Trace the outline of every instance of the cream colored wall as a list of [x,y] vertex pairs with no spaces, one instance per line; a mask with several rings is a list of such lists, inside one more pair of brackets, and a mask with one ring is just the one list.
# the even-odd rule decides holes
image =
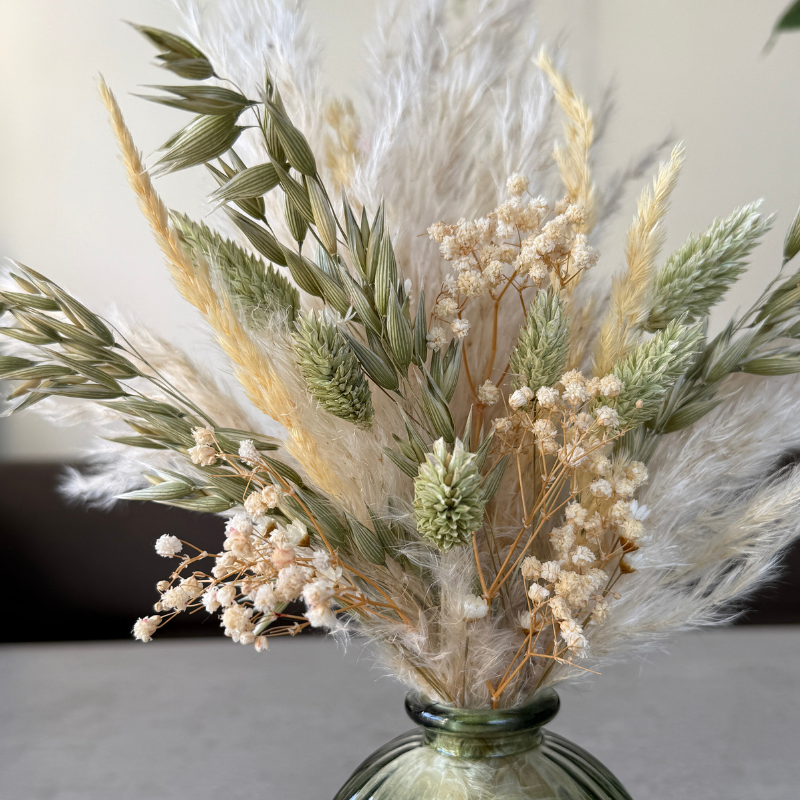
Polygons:
[[[2,0],[0,12],[0,252],[50,274],[95,309],[116,304],[191,349],[194,316],[169,285],[158,254],[126,184],[97,94],[95,80],[101,71],[118,95],[141,148],[150,153],[175,128],[182,116],[128,96],[139,84],[164,82],[164,73],[149,64],[153,49],[119,20],[128,19],[174,29],[176,17],[168,3],[151,0],[83,0],[67,3],[50,0]],[[736,205],[764,196],[767,208],[781,212],[776,229],[758,255],[751,270],[721,309],[728,314],[744,303],[777,267],[784,229],[800,199],[800,36],[786,36],[766,58],[760,51],[786,0],[660,0],[542,0],[539,5],[546,38],[563,42],[574,83],[596,103],[609,83],[614,82],[616,103],[602,150],[601,173],[623,165],[642,149],[673,131],[687,146],[687,163],[668,223],[668,246],[676,246],[689,231],[698,229]],[[310,0],[310,12],[320,33],[328,40],[329,81],[339,92],[357,85],[361,64],[360,39],[370,29],[375,0]],[[54,430],[32,415],[0,421],[0,459],[70,458],[80,447],[79,433]],[[163,179],[159,185],[170,205],[202,215],[200,178],[189,173]],[[632,198],[601,244],[606,268],[619,267],[623,231],[632,211]]]
[[[565,42],[577,84],[597,102],[611,81],[615,88],[615,106],[601,153],[604,167],[621,165],[649,143],[656,143],[669,133],[686,145],[686,161],[667,222],[667,250],[679,246],[689,232],[703,230],[717,215],[725,215],[736,206],[764,197],[764,209],[779,212],[774,230],[755,254],[751,268],[713,316],[716,325],[749,302],[779,267],[784,233],[800,200],[800,34],[785,35],[767,56],[762,53],[772,25],[786,5],[785,0],[637,0],[568,0],[547,5],[547,25],[552,31],[564,19],[580,19],[577,25],[569,24]],[[633,212],[633,195],[601,246],[606,266],[620,266],[624,232]]]

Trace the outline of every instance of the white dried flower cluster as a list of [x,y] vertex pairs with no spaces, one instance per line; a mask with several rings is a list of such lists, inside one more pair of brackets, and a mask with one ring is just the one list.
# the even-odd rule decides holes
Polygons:
[[432,326],[426,335],[427,345],[429,349],[436,351],[447,345],[448,341],[447,335],[444,329],[440,326]]
[[[598,259],[598,253],[579,230],[585,219],[585,212],[580,205],[563,201],[552,208],[543,197],[522,198],[528,192],[529,182],[525,175],[513,174],[507,182],[509,198],[486,216],[475,220],[462,219],[452,225],[441,221],[429,226],[428,233],[431,239],[438,243],[442,258],[452,263],[455,271],[446,277],[434,308],[434,315],[444,321],[457,314],[459,318],[451,321],[452,333],[456,338],[464,338],[469,330],[469,324],[462,314],[468,300],[485,296],[495,297],[511,280],[515,280],[521,289],[527,286],[541,287],[548,279],[563,285],[573,276],[594,266]],[[438,328],[428,334],[429,347],[438,349],[446,344],[444,329]]]
[[529,181],[527,177],[519,173],[515,173],[508,178],[507,185],[508,194],[514,197],[521,197],[528,189],[529,185]]
[[468,595],[463,601],[464,620],[471,621],[481,619],[487,616],[489,608],[488,603],[484,597],[475,595]]
[[[176,613],[200,607],[219,616],[225,634],[235,642],[254,645],[260,653],[267,649],[267,636],[284,633],[294,634],[307,625],[338,631],[342,626],[335,609],[341,603],[361,602],[362,594],[343,579],[343,571],[335,555],[311,545],[306,527],[301,521],[281,526],[249,510],[232,517],[226,524],[226,538],[209,574],[197,571],[182,579],[179,574],[187,567],[208,554],[203,553],[195,559],[186,559],[173,574],[172,580],[158,582],[160,597],[155,611]],[[300,599],[306,603],[306,623],[282,621],[280,610],[285,604]],[[139,619],[134,628],[135,638],[147,642],[162,622],[162,615]],[[250,495],[259,498],[258,510],[279,498],[279,489],[270,485]],[[161,555],[178,554],[181,542],[174,537],[162,536],[156,546]]]
[[534,397],[534,393],[530,388],[525,386],[513,392],[509,398],[509,406],[513,409],[519,409],[528,405]]
[[207,445],[196,445],[188,450],[191,459],[194,464],[202,466],[210,466],[216,463],[217,459],[217,452],[214,447]]
[[451,329],[454,336],[459,339],[467,337],[470,327],[469,320],[458,318],[451,323]]
[[588,454],[594,460],[600,448],[618,434],[619,419],[615,409],[607,405],[598,406],[590,413],[588,405],[598,397],[616,398],[624,388],[624,384],[613,375],[587,379],[576,369],[564,374],[557,385],[540,387],[535,394],[525,385],[510,395],[508,405],[515,413],[512,417],[495,419],[493,423],[494,430],[506,435],[511,435],[524,429],[532,432],[538,449],[545,455],[558,455],[559,459],[571,468],[579,467]]
[[436,316],[442,319],[446,319],[454,314],[458,311],[458,304],[456,300],[449,296],[445,296],[439,299],[439,300],[434,308],[434,312]]
[[282,489],[278,485],[269,484],[261,489],[257,489],[250,493],[246,499],[244,505],[245,509],[250,516],[257,519],[262,517],[279,504],[283,493]]
[[165,534],[158,538],[155,544],[155,549],[158,554],[163,557],[170,557],[178,555],[182,549],[182,543],[176,536]]
[[193,428],[192,435],[196,444],[188,450],[189,456],[194,464],[202,466],[210,466],[217,462],[218,454],[216,447],[216,441],[213,429],[209,428]]
[[514,429],[514,421],[508,417],[497,417],[492,421],[493,430],[502,434],[508,434]]
[[213,429],[206,427],[198,428],[192,428],[192,435],[197,445],[202,446],[215,446],[216,441]]
[[478,388],[478,398],[481,403],[486,406],[491,406],[498,402],[501,396],[501,391],[492,381],[487,380]]
[[527,556],[520,564],[520,573],[526,583],[529,608],[519,619],[520,628],[528,634],[557,629],[566,655],[580,657],[586,656],[587,642],[583,626],[586,618],[597,624],[606,619],[609,611],[608,593],[611,575],[605,567],[613,568],[621,560],[621,571],[629,572],[636,568],[638,551],[645,538],[643,522],[648,512],[631,498],[647,478],[647,470],[641,462],[611,461],[609,457],[613,441],[620,433],[615,409],[605,404],[589,411],[598,397],[616,398],[625,387],[615,376],[587,379],[577,370],[564,373],[557,386],[540,388],[534,397],[529,389],[511,397],[508,404],[517,411],[508,423],[509,448],[522,431],[530,430],[541,456],[552,460],[565,486],[573,487],[563,513],[563,523],[552,528],[548,537],[550,560],[541,561],[534,556]]
[[134,623],[133,631],[134,637],[138,640],[145,642],[151,641],[152,637],[156,630],[162,622],[162,618],[156,615],[140,618]]
[[556,275],[563,284],[569,276],[594,266],[597,262],[599,255],[596,249],[589,245],[585,235],[575,229],[584,222],[584,211],[580,205],[567,205],[563,213],[558,213],[538,230],[532,231],[522,242],[519,253],[513,264],[519,275],[527,275],[534,284],[541,285],[549,275]]
[[257,448],[252,440],[243,440],[240,442],[238,452],[240,459],[250,466],[255,466],[260,462],[260,457]]

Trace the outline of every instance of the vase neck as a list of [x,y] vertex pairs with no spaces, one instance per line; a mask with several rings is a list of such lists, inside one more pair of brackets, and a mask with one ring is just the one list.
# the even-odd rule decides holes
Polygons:
[[423,729],[424,743],[442,753],[467,759],[508,756],[523,752],[538,746],[542,739],[541,728],[557,714],[560,702],[554,689],[546,689],[537,693],[531,703],[521,707],[509,709],[472,709],[453,707],[431,702],[419,694],[411,692],[406,699],[406,709],[411,719]]

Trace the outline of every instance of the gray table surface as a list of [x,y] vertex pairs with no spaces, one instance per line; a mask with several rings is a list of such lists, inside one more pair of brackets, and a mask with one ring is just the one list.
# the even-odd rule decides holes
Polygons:
[[[21,800],[327,800],[369,752],[410,726],[403,710],[404,689],[377,669],[356,640],[345,651],[329,638],[304,637],[278,641],[266,655],[225,641],[191,640],[142,644],[130,642],[0,646],[0,799]],[[562,711],[550,727],[591,751],[615,772],[636,799],[797,800],[800,796],[800,626],[722,630],[682,636],[646,661],[610,667],[594,682],[561,688]]]

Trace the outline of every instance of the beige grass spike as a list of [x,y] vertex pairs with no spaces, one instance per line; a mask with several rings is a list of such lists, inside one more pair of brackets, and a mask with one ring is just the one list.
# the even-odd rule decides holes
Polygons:
[[669,161],[662,164],[654,181],[652,192],[645,188],[638,201],[637,213],[628,232],[626,242],[626,272],[614,277],[610,304],[602,323],[594,351],[594,373],[599,376],[609,373],[616,362],[625,356],[638,342],[643,326],[649,315],[652,286],[655,270],[655,260],[663,243],[664,235],[662,223],[668,209],[669,199],[677,180],[683,161],[683,146],[679,144],[673,148]]
[[581,204],[585,212],[585,221],[579,226],[579,232],[587,234],[591,233],[595,223],[597,211],[596,188],[591,175],[590,158],[595,136],[593,116],[587,104],[575,91],[571,84],[556,68],[546,50],[542,49],[537,59],[537,66],[545,73],[553,88],[555,99],[567,119],[564,124],[565,146],[556,145],[553,154],[563,183],[571,202]]
[[290,437],[286,449],[297,459],[313,482],[326,493],[352,502],[357,500],[345,483],[329,465],[314,440],[300,426],[294,403],[261,349],[252,339],[238,318],[229,297],[215,293],[208,267],[195,268],[169,225],[168,210],[154,188],[113,94],[101,78],[100,89],[119,146],[130,184],[137,196],[141,208],[165,257],[171,275],[180,293],[206,316],[224,351],[235,365],[235,373],[250,401],[259,409],[286,427]]

